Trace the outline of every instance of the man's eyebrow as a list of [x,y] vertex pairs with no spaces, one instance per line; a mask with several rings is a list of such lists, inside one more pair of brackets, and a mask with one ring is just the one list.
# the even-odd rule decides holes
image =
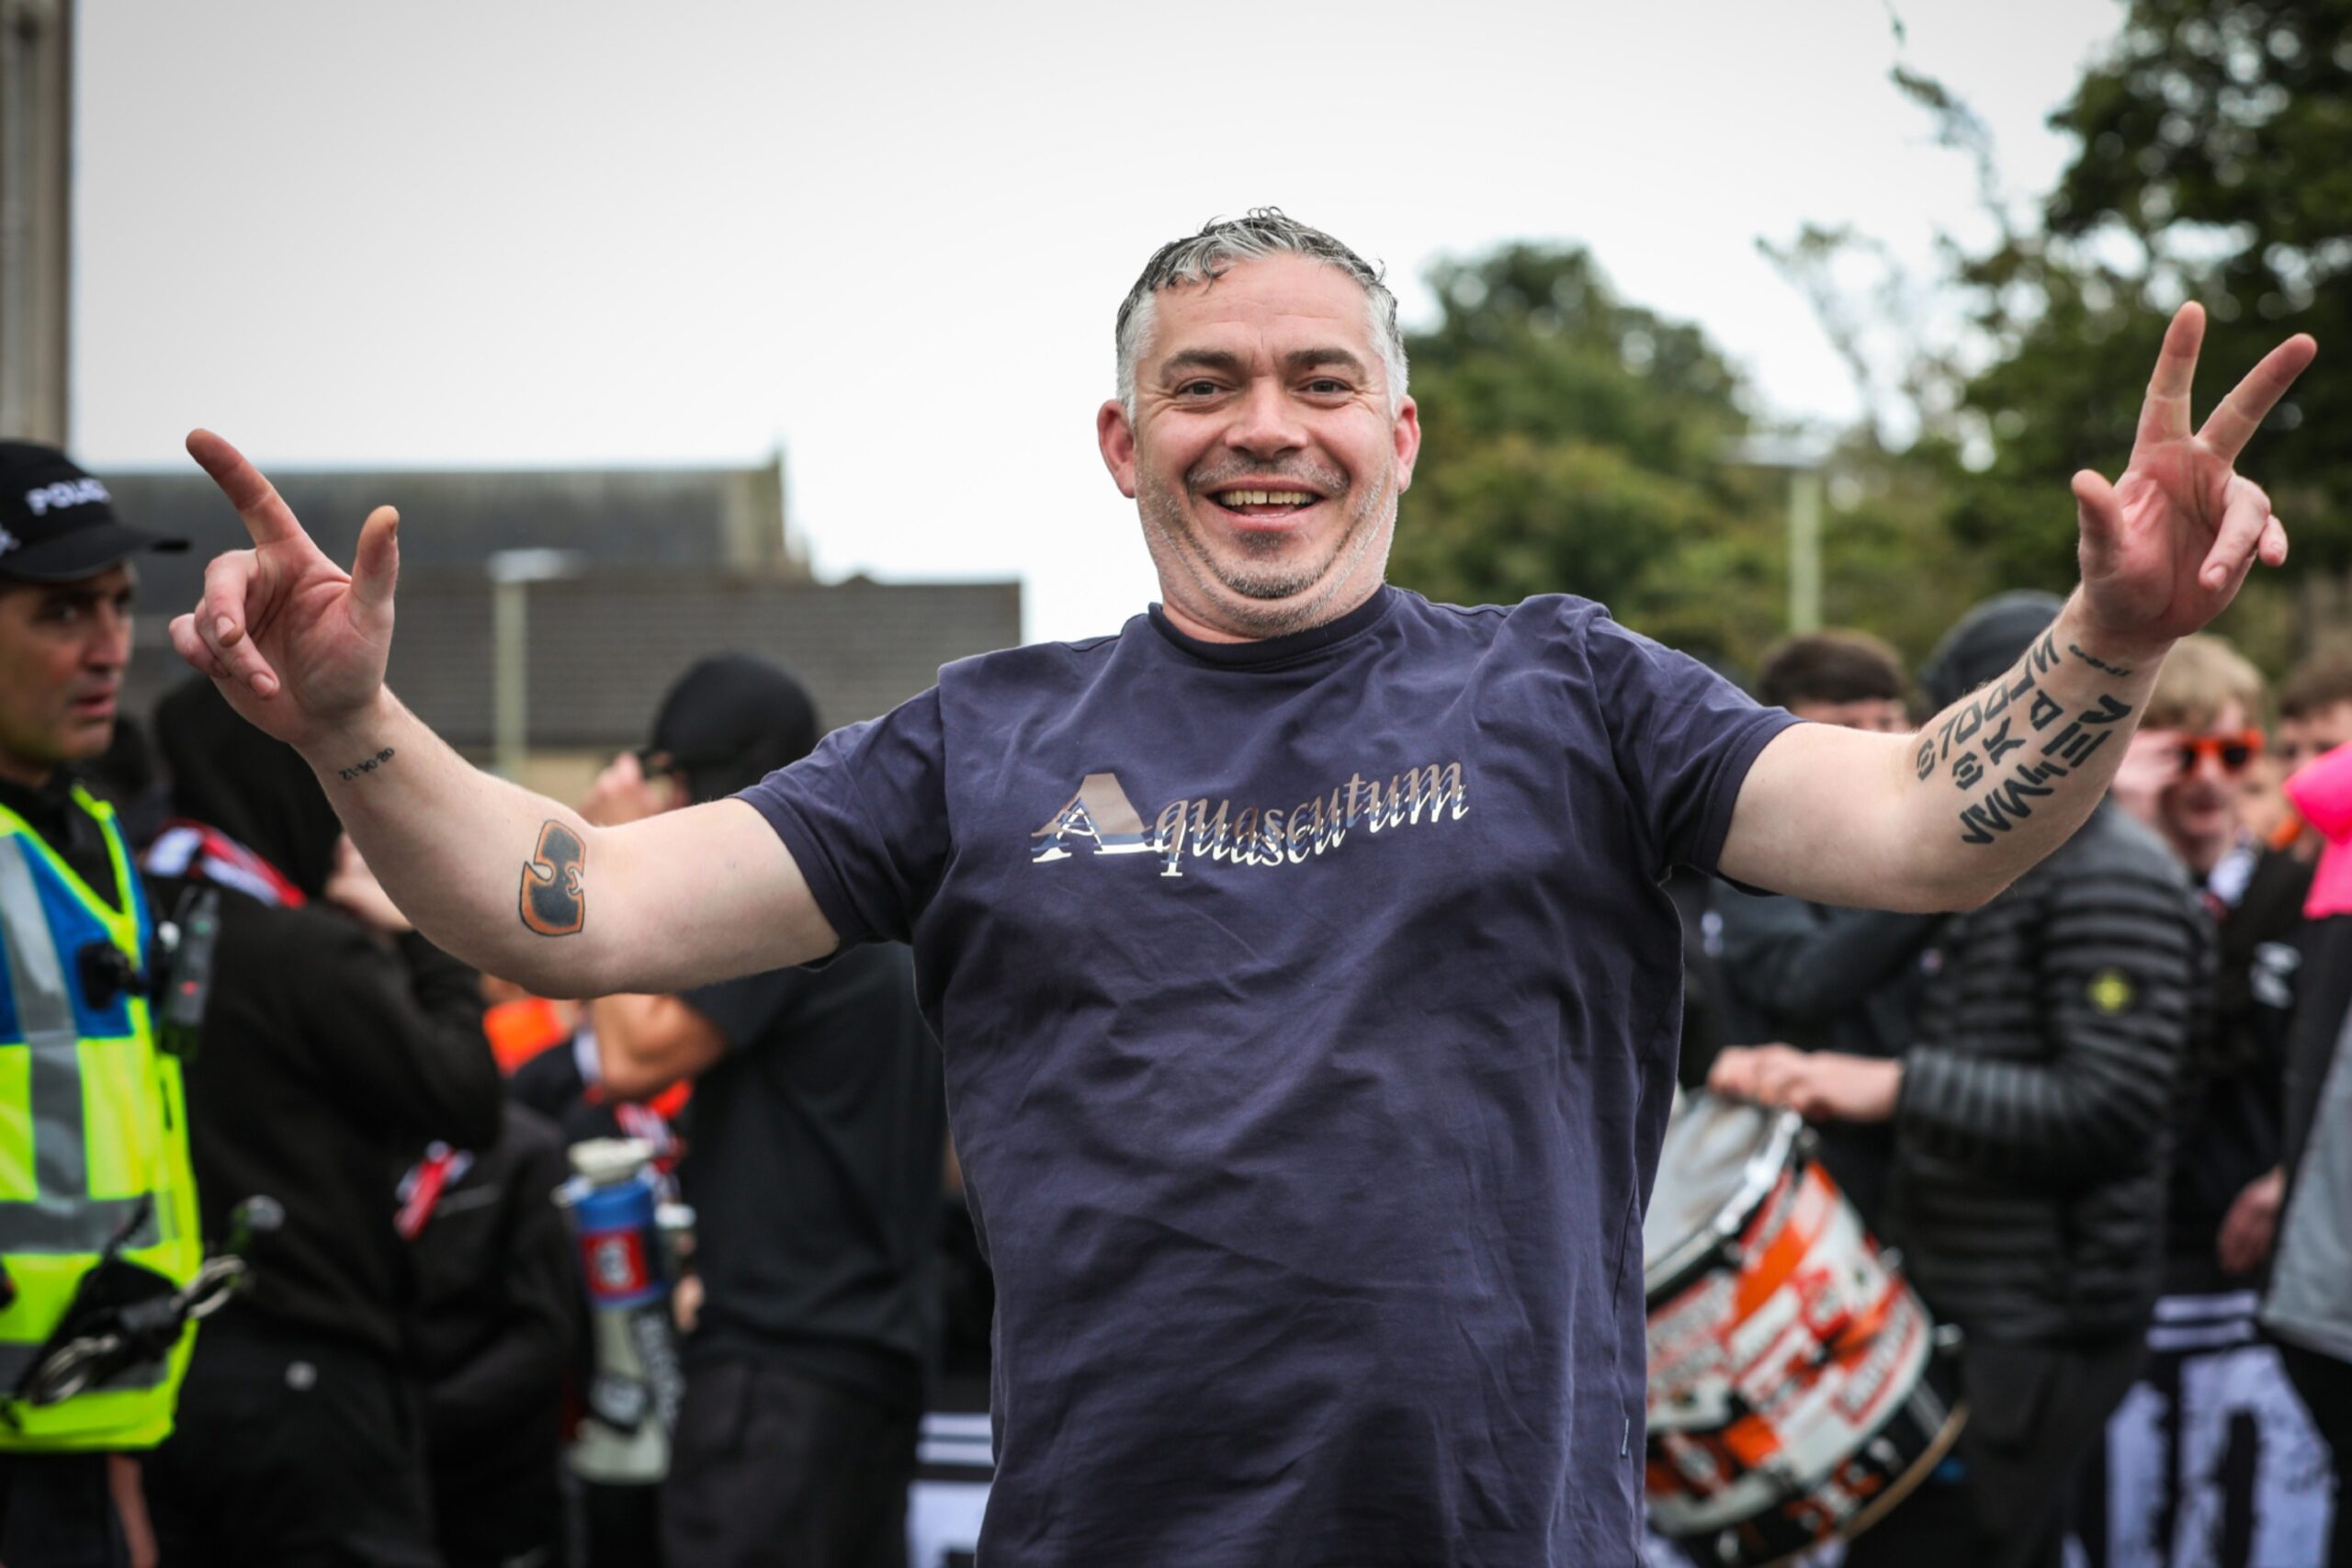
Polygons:
[[1327,346],[1298,350],[1285,355],[1285,367],[1294,374],[1322,367],[1336,367],[1345,369],[1360,380],[1367,377],[1368,372],[1363,361],[1351,351],[1340,346]]
[[1209,370],[1237,375],[1242,367],[1241,356],[1231,352],[1207,349],[1187,349],[1171,355],[1162,367],[1163,375],[1172,377],[1185,371]]
[[[1361,380],[1369,375],[1363,358],[1345,347],[1331,345],[1295,350],[1283,356],[1286,372],[1295,375],[1317,368],[1333,367],[1343,369]],[[1205,370],[1238,375],[1245,367],[1242,356],[1228,351],[1207,349],[1187,349],[1171,355],[1162,367],[1163,375],[1173,377],[1188,371]]]

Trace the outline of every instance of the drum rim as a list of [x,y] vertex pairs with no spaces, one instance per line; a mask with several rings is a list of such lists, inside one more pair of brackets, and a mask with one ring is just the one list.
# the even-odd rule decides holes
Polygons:
[[[1710,1218],[1664,1251],[1654,1264],[1645,1260],[1644,1277],[1645,1305],[1654,1308],[1679,1294],[1712,1267],[1720,1255],[1736,1240],[1784,1173],[1802,1166],[1804,1120],[1796,1111],[1752,1106],[1768,1117],[1765,1135],[1743,1165],[1739,1182]],[[1700,1091],[1690,1099],[1703,1103],[1701,1095],[1727,1106],[1752,1103],[1721,1099]]]

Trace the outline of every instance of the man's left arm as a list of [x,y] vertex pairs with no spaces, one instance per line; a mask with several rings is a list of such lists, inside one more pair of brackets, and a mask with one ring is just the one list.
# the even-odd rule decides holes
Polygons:
[[2205,626],[2231,602],[2257,558],[2275,567],[2285,559],[2287,537],[2262,489],[2233,470],[2239,453],[2317,349],[2301,333],[2272,350],[2197,428],[2191,424],[2189,390],[2203,329],[2202,309],[2190,303],[2173,317],[2149,387],[2129,468],[2113,486],[2088,469],[2075,476],[2082,581],[2057,620],[2007,674],[1959,700],[1908,739],[1819,725],[1799,725],[1776,737],[1754,761],[1739,794],[1717,869],[1741,882],[1826,903],[1918,911],[1976,908],[2070,837],[2108,790],[2171,642]]

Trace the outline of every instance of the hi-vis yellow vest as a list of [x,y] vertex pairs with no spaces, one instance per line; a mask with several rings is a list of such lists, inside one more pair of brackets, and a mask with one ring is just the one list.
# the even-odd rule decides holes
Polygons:
[[109,808],[75,787],[74,800],[94,818],[107,843],[123,908],[110,908],[17,814],[0,807],[0,939],[6,960],[0,977],[0,1257],[16,1295],[0,1313],[0,1452],[145,1448],[166,1438],[194,1335],[185,1332],[165,1364],[138,1369],[107,1385],[40,1408],[7,1398],[58,1324],[82,1276],[148,1199],[149,1214],[119,1254],[186,1286],[202,1260],[179,1062],[156,1051],[147,997],[134,986],[100,999],[90,995],[81,954],[92,943],[111,942],[139,973],[147,971],[150,922],[143,890]]

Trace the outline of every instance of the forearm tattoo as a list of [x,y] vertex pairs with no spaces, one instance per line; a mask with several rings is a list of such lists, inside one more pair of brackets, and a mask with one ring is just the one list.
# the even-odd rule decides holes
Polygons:
[[2129,678],[2132,672],[2131,669],[2108,663],[2088,653],[2078,645],[2069,642],[2068,651],[2093,668],[2119,678]]
[[560,820],[550,819],[542,823],[533,857],[523,864],[519,901],[520,919],[528,930],[541,936],[559,937],[580,932],[584,923],[584,842],[575,831]]
[[[2034,800],[2055,794],[2054,782],[2079,768],[2114,735],[2134,708],[2110,694],[2101,694],[2093,708],[2070,715],[2067,707],[2042,689],[2041,681],[2061,661],[2053,636],[2045,634],[2013,671],[1954,710],[1933,732],[1923,736],[1915,766],[1923,783],[1945,765],[1957,790],[1974,793],[1989,777],[1996,781],[1979,796],[1963,804],[1958,814],[1962,842],[1986,846],[2032,813]],[[2131,671],[2104,663],[2070,643],[2067,653],[2107,674],[2122,677]]]
[[351,766],[339,770],[338,778],[345,782],[350,782],[363,775],[376,771],[390,761],[395,754],[393,748],[388,747]]

